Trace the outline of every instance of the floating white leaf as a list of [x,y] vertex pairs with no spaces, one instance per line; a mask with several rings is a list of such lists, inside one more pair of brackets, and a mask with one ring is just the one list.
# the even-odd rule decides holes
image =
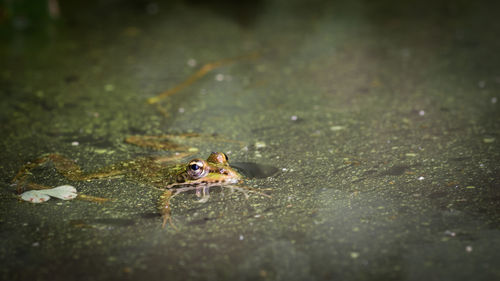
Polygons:
[[77,191],[75,187],[68,185],[65,185],[50,189],[34,190],[26,191],[20,195],[21,199],[33,203],[40,203],[48,201],[52,197],[58,198],[64,200],[69,200],[73,199],[77,197]]
[[41,203],[50,200],[50,196],[47,195],[39,190],[29,190],[31,191],[27,191],[21,194],[20,197],[22,200],[27,201],[33,203]]
[[77,197],[77,191],[75,187],[68,185],[64,185],[55,188],[43,190],[47,195],[64,200],[69,200],[73,199]]

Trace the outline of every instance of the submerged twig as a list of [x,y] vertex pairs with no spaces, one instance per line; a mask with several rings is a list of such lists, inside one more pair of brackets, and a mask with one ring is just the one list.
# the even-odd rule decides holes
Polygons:
[[243,59],[253,59],[259,56],[259,52],[254,52],[249,54],[248,54],[231,58],[223,59],[203,65],[199,70],[187,78],[186,80],[172,88],[167,90],[160,94],[156,96],[150,98],[146,101],[150,104],[156,104],[161,100],[165,98],[178,92],[194,83],[196,81],[204,76],[213,70],[224,65],[230,64]]
[[78,194],[78,195],[77,199],[98,203],[103,203],[111,201],[113,201],[114,200],[110,198],[106,198],[93,196],[82,194]]

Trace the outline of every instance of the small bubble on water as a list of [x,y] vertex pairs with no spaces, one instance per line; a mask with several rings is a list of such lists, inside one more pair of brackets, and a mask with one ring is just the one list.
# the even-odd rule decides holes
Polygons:
[[188,66],[193,67],[197,65],[197,61],[195,59],[191,58],[189,60],[188,58],[187,64]]
[[224,80],[224,75],[219,73],[219,74],[216,75],[215,78],[216,81],[220,81],[219,82]]

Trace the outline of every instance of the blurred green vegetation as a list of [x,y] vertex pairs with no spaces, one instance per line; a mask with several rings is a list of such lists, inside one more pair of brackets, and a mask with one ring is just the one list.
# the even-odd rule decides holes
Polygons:
[[14,31],[22,31],[31,29],[48,24],[53,21],[58,19],[59,15],[59,4],[57,0],[4,0],[0,2],[0,27],[5,31],[13,30]]

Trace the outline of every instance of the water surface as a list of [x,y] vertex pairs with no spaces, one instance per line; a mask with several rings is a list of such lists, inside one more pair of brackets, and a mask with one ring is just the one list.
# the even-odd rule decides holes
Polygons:
[[[0,219],[2,280],[122,280],[133,279],[156,280],[423,280],[492,280],[500,278],[499,184],[500,74],[498,4],[431,2],[413,3],[365,2],[256,1],[239,6],[223,1],[138,2],[88,1],[77,4],[61,3],[60,19],[53,19],[42,11],[30,16],[22,7],[2,23],[0,86],[1,97],[1,192]],[[71,183],[49,165],[33,170],[33,182],[53,186],[72,184],[83,194],[116,199],[102,204],[78,200],[31,204],[17,200],[10,181],[23,165],[45,153],[61,153],[77,161],[87,172],[129,158],[160,152],[123,143],[127,135],[153,135],[187,132],[218,136],[234,142],[208,141],[198,144],[198,156],[205,157],[212,151],[225,151],[233,162],[265,164],[279,169],[270,177],[255,177],[246,182],[251,186],[271,189],[272,198],[253,195],[247,200],[241,193],[215,189],[207,203],[199,204],[194,193],[174,198],[173,218],[178,229],[163,228],[155,207],[158,192],[139,183],[118,179]],[[205,64],[237,58],[206,73],[153,106],[147,100],[185,81]]]

